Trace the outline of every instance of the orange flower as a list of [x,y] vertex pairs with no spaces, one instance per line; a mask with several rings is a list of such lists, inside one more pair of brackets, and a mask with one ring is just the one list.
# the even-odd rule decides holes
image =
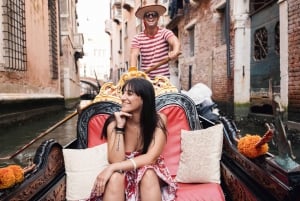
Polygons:
[[24,173],[22,168],[20,167],[22,166],[16,165],[12,165],[8,166],[8,167],[13,170],[15,178],[15,182],[18,183],[22,182],[24,179]]
[[10,165],[9,166],[2,168],[0,168],[0,189],[4,189],[13,187],[14,185],[23,181],[24,179],[24,172],[20,165]]
[[240,153],[250,158],[255,158],[264,154],[269,150],[268,144],[266,143],[265,143],[260,146],[256,147],[256,143],[260,141],[261,139],[262,138],[258,135],[250,135],[248,134],[240,139],[239,139],[237,147]]
[[4,167],[6,168],[0,168],[0,189],[10,188],[11,187],[15,185],[15,177],[14,173],[12,169],[8,167]]

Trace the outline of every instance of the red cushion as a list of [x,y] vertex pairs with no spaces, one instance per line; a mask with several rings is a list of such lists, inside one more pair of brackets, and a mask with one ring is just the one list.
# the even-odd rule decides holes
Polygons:
[[166,166],[167,166],[172,176],[176,176],[179,163],[179,162],[181,150],[181,129],[188,130],[190,130],[189,124],[186,115],[184,111],[180,106],[174,105],[170,105],[166,107],[164,107],[159,111],[167,116],[167,126],[168,134],[167,143],[162,154],[164,157]]
[[109,115],[107,114],[97,114],[99,115],[95,115],[89,120],[88,125],[88,147],[93,147],[95,146],[103,143],[107,141],[105,139],[101,139],[101,137],[103,126],[105,122]]
[[225,198],[222,189],[220,185],[215,183],[196,184],[192,184],[178,183],[178,189],[176,193],[176,201],[225,201]]

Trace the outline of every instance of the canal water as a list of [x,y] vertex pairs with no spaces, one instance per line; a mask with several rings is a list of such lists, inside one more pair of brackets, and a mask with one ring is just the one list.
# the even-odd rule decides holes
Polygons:
[[[64,111],[53,112],[49,114],[46,114],[38,119],[31,120],[21,124],[6,128],[0,128],[0,158],[5,158],[14,154],[25,145],[29,143],[34,139],[43,134],[43,137],[34,142],[33,144],[28,147],[20,154],[16,155],[13,159],[9,160],[0,160],[0,166],[13,163],[21,164],[25,165],[28,159],[33,159],[35,152],[39,145],[44,141],[48,139],[54,139],[58,142],[63,146],[67,144],[76,138],[76,128],[78,115],[76,115],[67,121],[63,121],[75,112],[75,110],[66,110]],[[58,122],[63,124],[48,133],[46,131]],[[83,101],[80,106],[82,107],[90,102]]]
[[[0,158],[12,155],[15,153],[25,145],[29,143],[33,139],[37,137],[44,132],[58,121],[63,119],[72,113],[71,111],[61,111],[56,113],[52,113],[41,118],[35,121],[26,122],[26,124],[18,125],[8,128],[0,129]],[[65,145],[76,137],[76,129],[77,115],[67,121],[57,128],[51,132],[35,142],[25,150],[22,154],[18,154],[13,160],[1,161],[0,159],[0,165],[4,163],[19,163],[23,164],[27,160],[34,157],[35,152],[39,145],[45,140],[53,138],[57,141],[62,145]]]

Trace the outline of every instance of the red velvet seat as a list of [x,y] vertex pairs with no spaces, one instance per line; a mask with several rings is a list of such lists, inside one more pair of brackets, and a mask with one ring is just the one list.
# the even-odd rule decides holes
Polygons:
[[103,127],[104,124],[109,115],[107,114],[99,114],[92,116],[89,122],[88,123],[88,137],[87,141],[88,143],[88,147],[92,147],[103,143],[107,141],[106,140],[101,138],[101,135]]
[[[163,152],[166,164],[170,171],[171,175],[175,178],[179,164],[181,150],[180,146],[181,142],[181,130],[191,130],[187,115],[189,111],[184,110],[184,108],[178,104],[169,104],[162,107],[158,110],[167,116],[167,126],[168,134],[167,143]],[[224,201],[225,197],[222,189],[220,184],[214,183],[197,184],[187,183],[178,183],[178,189],[176,195],[176,201]]]
[[220,184],[213,183],[197,184],[192,184],[178,183],[178,189],[176,194],[177,196],[176,201],[224,201],[225,199],[222,188],[221,188]]

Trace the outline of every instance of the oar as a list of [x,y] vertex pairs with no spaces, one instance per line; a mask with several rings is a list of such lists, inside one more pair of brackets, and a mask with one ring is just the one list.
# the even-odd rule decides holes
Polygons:
[[[41,133],[35,138],[27,144],[26,144],[15,152],[15,153],[9,156],[3,157],[0,158],[0,160],[7,160],[11,159],[30,146],[38,140],[45,136],[51,132],[59,126],[61,125],[70,119],[78,114],[83,109],[77,108],[77,111],[74,112],[66,117],[49,128],[45,131]],[[86,108],[89,104],[85,106]]]
[[[171,60],[169,59],[171,58],[167,57],[161,60],[161,61],[145,70],[145,71],[143,72],[148,73],[154,70],[160,66],[169,62]],[[180,51],[177,55],[177,58],[181,53]]]

